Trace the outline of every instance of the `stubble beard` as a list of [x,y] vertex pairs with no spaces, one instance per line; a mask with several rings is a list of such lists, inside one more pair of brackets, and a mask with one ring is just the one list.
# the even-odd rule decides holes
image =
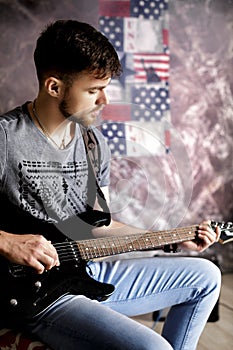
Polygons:
[[62,114],[67,121],[69,119],[85,127],[88,127],[92,125],[98,120],[100,115],[100,111],[103,109],[103,105],[100,105],[96,107],[91,109],[78,112],[73,114],[69,112],[69,109],[67,101],[65,97],[62,100],[59,105],[59,109]]

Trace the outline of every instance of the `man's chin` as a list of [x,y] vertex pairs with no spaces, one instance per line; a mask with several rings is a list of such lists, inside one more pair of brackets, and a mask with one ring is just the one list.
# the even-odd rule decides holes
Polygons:
[[101,122],[101,114],[100,110],[96,111],[96,110],[85,114],[83,113],[75,114],[70,117],[71,120],[85,127],[88,127],[92,125],[99,125]]
[[79,118],[75,116],[73,116],[72,115],[71,120],[81,125],[86,128],[94,124],[95,124],[96,120],[96,117],[93,116],[84,118]]

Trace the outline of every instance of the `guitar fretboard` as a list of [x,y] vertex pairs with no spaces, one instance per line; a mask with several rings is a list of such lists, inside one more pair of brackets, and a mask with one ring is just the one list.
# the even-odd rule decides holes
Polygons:
[[162,247],[166,245],[194,239],[196,235],[197,229],[197,225],[183,228],[179,228],[167,231],[151,232],[134,234],[126,236],[117,236],[93,239],[89,240],[85,240],[74,242],[77,244],[78,250],[82,259],[87,260],[101,257],[114,255],[123,253],[135,251],[144,251],[156,249]]
[[[72,262],[76,265],[80,259],[88,261],[88,260],[103,257],[135,251],[144,251],[158,249],[167,245],[195,239],[199,225],[193,225],[186,227],[156,232],[139,233],[126,236],[115,236],[77,241],[66,241],[54,244],[59,256],[60,263]],[[212,221],[211,224],[212,229],[215,229],[218,225],[221,229],[221,235],[219,239],[219,243],[224,244],[233,241],[233,222],[218,222]],[[12,275],[19,276],[27,274],[28,269],[31,271],[30,267],[17,264],[11,264],[10,270]]]

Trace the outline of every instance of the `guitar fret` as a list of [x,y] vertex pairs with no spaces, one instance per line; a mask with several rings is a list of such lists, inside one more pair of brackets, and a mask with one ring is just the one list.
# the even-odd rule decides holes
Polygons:
[[191,226],[186,228],[179,228],[170,230],[166,230],[158,232],[153,232],[141,233],[125,236],[117,236],[87,240],[76,242],[78,246],[78,249],[83,259],[89,259],[125,253],[127,252],[138,251],[152,250],[163,246],[169,244],[177,243],[182,241],[194,239],[197,226]]
[[114,237],[115,249],[116,253],[118,254],[122,252],[124,253],[125,252],[125,248],[122,243],[123,242],[125,242],[122,239],[122,237],[117,236],[119,237]]
[[[40,275],[31,267],[16,264],[2,260],[2,268],[4,283],[2,283],[2,292],[1,297],[2,301],[1,308],[1,312],[4,317],[5,313],[12,315],[12,319],[19,321],[26,318],[35,316],[39,314],[61,296],[71,292],[78,295],[83,294],[88,296],[92,295],[93,299],[104,300],[114,292],[114,286],[110,284],[95,285],[96,281],[89,282],[91,277],[89,274],[85,276],[87,261],[92,258],[99,258],[103,256],[118,254],[140,250],[147,250],[162,247],[166,244],[177,243],[195,239],[197,234],[198,226],[190,226],[185,228],[179,228],[157,232],[140,233],[126,236],[117,236],[79,241],[71,241],[67,239],[64,242],[54,243],[61,262],[61,267],[55,267],[50,270],[46,270]],[[225,244],[233,241],[233,224],[230,222],[226,223],[221,223],[221,234],[218,243]],[[220,223],[211,221],[211,226],[214,231]],[[8,290],[11,294],[11,297],[4,298],[9,295]]]
[[[125,236],[114,236],[110,237],[79,241],[67,241],[54,244],[59,256],[60,262],[69,262],[74,261],[76,263],[81,259],[85,260],[129,252],[138,251],[151,250],[162,247],[167,244],[172,244],[194,239],[198,228],[197,224],[192,226],[156,232],[141,233]],[[233,222],[212,222],[211,223],[212,230],[216,228],[216,226],[221,226],[221,236],[218,241],[223,244],[233,241]],[[19,276],[28,274],[28,269],[31,271],[29,267],[15,264],[11,264],[10,271],[13,276]]]
[[109,248],[111,252],[111,255],[114,255],[115,253],[115,246],[114,241],[109,238],[108,240]]

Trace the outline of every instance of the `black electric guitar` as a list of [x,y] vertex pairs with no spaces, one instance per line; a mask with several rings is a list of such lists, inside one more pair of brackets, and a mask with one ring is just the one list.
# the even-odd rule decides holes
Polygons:
[[[21,322],[26,319],[30,319],[38,314],[47,308],[64,295],[69,293],[83,295],[100,301],[105,299],[114,292],[114,286],[110,284],[106,284],[98,282],[89,276],[86,271],[88,261],[94,259],[128,252],[160,249],[166,245],[195,239],[197,233],[198,225],[195,225],[186,227],[163,231],[133,234],[126,236],[116,236],[76,241],[71,241],[64,236],[64,241],[56,243],[54,245],[58,253],[60,261],[60,266],[40,274],[35,273],[33,269],[29,267],[9,263],[6,259],[2,259],[0,266],[1,279],[0,298],[0,302],[1,318],[14,322]],[[216,222],[212,222],[213,230],[218,225],[221,229],[221,235],[219,242],[222,244],[233,240],[233,223]]]

